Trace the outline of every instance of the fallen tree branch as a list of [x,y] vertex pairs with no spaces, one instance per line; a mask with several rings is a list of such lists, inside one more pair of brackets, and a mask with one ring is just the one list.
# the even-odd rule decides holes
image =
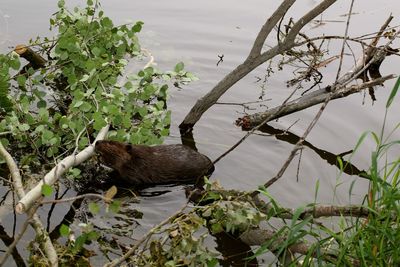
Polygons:
[[288,10],[294,3],[297,0],[285,0],[268,19],[262,27],[255,40],[252,48],[249,55],[250,58],[254,58],[260,55],[264,43],[266,39],[275,26],[284,16]]
[[89,158],[94,154],[94,145],[97,140],[101,140],[105,138],[106,134],[108,133],[109,125],[107,125],[100,130],[94,142],[76,155],[71,155],[65,158],[58,163],[50,172],[46,174],[44,178],[19,201],[16,206],[16,211],[21,214],[25,212],[30,209],[34,202],[39,199],[42,194],[42,188],[43,184],[51,185],[55,183],[59,177],[65,173],[70,167],[76,166],[80,164]]
[[110,203],[112,200],[112,198],[107,197],[100,194],[90,193],[86,193],[88,194],[79,195],[74,197],[66,198],[51,200],[42,201],[39,203],[44,204],[58,204],[68,202],[73,202],[80,199],[89,198],[95,198],[103,200],[106,203]]
[[293,0],[285,0],[271,16],[263,26],[258,35],[251,51],[246,60],[227,75],[210,91],[203,97],[197,101],[183,121],[179,126],[182,134],[192,130],[194,125],[209,108],[214,105],[223,94],[236,83],[257,67],[264,63],[270,59],[291,49],[295,46],[295,38],[300,30],[310,21],[327,9],[327,8],[338,0],[324,0],[318,5],[305,15],[293,26],[284,40],[268,50],[262,53],[261,52],[261,47],[271,31],[271,27],[273,28],[285,14],[295,1]]
[[[356,92],[353,87],[350,87],[348,91],[345,90],[345,86],[356,78],[361,76],[368,70],[369,66],[372,66],[376,63],[380,64],[384,60],[386,56],[391,54],[389,46],[393,40],[392,38],[383,48],[376,48],[377,43],[393,18],[393,16],[389,16],[360,58],[359,58],[354,66],[342,76],[337,78],[333,85],[320,89],[284,104],[266,111],[244,116],[236,121],[236,125],[240,126],[245,130],[249,130],[267,122],[315,105],[324,102],[326,98],[332,90],[335,93],[331,95],[331,99],[341,98]],[[380,83],[372,83],[366,88],[371,88],[375,85],[380,84],[384,81],[396,77],[393,75],[389,75],[384,77],[380,77],[375,81],[380,81]],[[377,80],[382,78],[387,78],[384,80]],[[346,40],[347,34],[345,35],[344,41]],[[395,36],[399,34],[398,30]],[[336,90],[340,90],[340,92],[335,92]],[[367,79],[363,81],[369,82]]]
[[[242,234],[239,238],[240,240],[250,246],[259,246],[269,244],[267,248],[271,251],[277,251],[282,245],[286,243],[287,237],[283,236],[279,236],[277,232],[271,230],[265,229],[250,229]],[[316,249],[320,244],[311,244],[304,242],[295,242],[297,243],[290,244],[287,248],[288,252],[292,255],[296,254],[307,255],[311,252],[311,257],[321,257],[327,260],[337,257],[333,251],[326,249],[319,248],[317,253]],[[358,259],[351,258],[347,259],[352,263],[352,266],[360,266],[360,262]]]
[[[2,258],[0,262],[1,267],[6,261],[8,257],[12,252],[19,241],[22,237],[26,230],[28,224],[31,224],[35,231],[37,235],[43,240],[41,244],[43,248],[45,254],[51,266],[58,266],[58,259],[56,251],[51,241],[40,220],[38,215],[35,213],[37,209],[33,209],[26,220],[24,224],[25,225],[18,236],[14,240]],[[0,154],[6,161],[8,167],[10,171],[10,174],[13,180],[13,185],[19,198],[21,199],[25,197],[25,193],[23,189],[21,176],[17,165],[11,155],[6,151],[1,142],[0,143]]]
[[136,244],[132,247],[121,257],[116,259],[111,262],[104,265],[103,267],[113,267],[120,266],[120,264],[126,260],[132,255],[136,252],[140,245],[153,235],[156,231],[158,229],[168,223],[183,212],[184,208],[185,210],[188,205],[187,201],[178,211],[164,220],[147,232],[143,237],[138,240]]
[[[326,87],[289,102],[285,104],[285,106],[280,106],[270,109],[266,111],[244,116],[236,121],[236,125],[241,126],[243,130],[248,130],[252,129],[257,126],[261,123],[265,123],[273,120],[293,113],[324,102],[326,98],[330,93],[331,87]],[[332,92],[331,99],[337,99],[342,98],[355,93],[359,92],[364,89],[381,84],[385,81],[397,77],[392,74],[380,78],[363,83],[359,85],[354,85],[347,87],[340,88]]]
[[[209,200],[207,200],[207,195],[219,196],[221,197],[215,201],[223,200],[224,201],[236,201],[251,202],[261,212],[280,219],[292,219],[296,209],[281,207],[273,213],[271,213],[271,209],[276,209],[271,204],[267,203],[252,193],[234,190],[218,190],[214,189],[210,190],[200,190],[198,188],[190,192],[192,193],[190,200],[201,205],[204,203],[202,199],[206,199],[205,204],[209,204]],[[366,207],[358,205],[337,206],[335,205],[314,205],[313,207],[305,208],[303,212],[299,216],[300,220],[310,216],[314,219],[322,217],[333,217],[337,216],[352,217],[365,218],[374,213],[379,213],[379,210],[374,212]]]

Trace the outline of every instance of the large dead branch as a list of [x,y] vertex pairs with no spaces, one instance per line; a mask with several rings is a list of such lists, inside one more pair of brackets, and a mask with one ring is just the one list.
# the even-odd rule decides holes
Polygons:
[[[0,261],[0,267],[4,264],[7,258],[13,251],[16,245],[24,233],[29,223],[31,224],[40,240],[43,240],[41,244],[43,248],[45,254],[51,266],[58,266],[58,260],[56,251],[47,233],[40,220],[38,215],[34,212],[32,212],[27,220],[26,219],[25,225],[26,225],[19,235],[19,236],[15,238],[13,242],[8,248],[8,249]],[[0,141],[0,154],[5,160],[10,171],[11,176],[13,181],[13,185],[19,198],[21,199],[25,197],[25,193],[23,189],[21,176],[17,165],[12,157],[6,150]]]
[[43,184],[51,185],[55,183],[59,177],[65,173],[70,167],[76,166],[80,164],[89,158],[94,154],[94,145],[97,140],[101,140],[105,138],[106,134],[108,133],[109,125],[107,125],[100,130],[94,142],[76,155],[74,154],[69,156],[65,158],[56,165],[50,172],[46,174],[44,178],[20,200],[16,206],[16,211],[19,213],[23,213],[29,210],[32,205],[41,197],[42,193],[42,188]]
[[[396,77],[393,75],[389,75],[382,78],[379,72],[379,66],[386,57],[387,55],[391,55],[395,50],[390,48],[389,46],[393,39],[393,38],[383,47],[377,48],[376,45],[391,21],[393,17],[389,16],[367,48],[359,58],[354,66],[331,85],[315,91],[296,99],[266,111],[244,116],[244,117],[238,119],[236,124],[246,130],[251,129],[259,125],[267,122],[293,113],[324,102],[326,98],[330,95],[330,99],[335,99],[342,98],[360,91],[366,88],[370,89],[374,86],[383,84],[383,82]],[[364,82],[363,84],[356,86],[355,85],[346,87],[349,83],[355,80],[357,78],[361,78]],[[369,71],[371,78],[378,78],[371,81],[367,78],[366,72]]]
[[295,39],[301,29],[309,22],[328,8],[338,0],[324,0],[318,5],[296,22],[291,29],[285,39],[277,45],[262,53],[261,50],[263,44],[275,25],[283,18],[287,11],[293,4],[296,0],[285,0],[271,16],[262,27],[246,60],[227,75],[210,91],[203,97],[197,101],[180,125],[181,132],[191,131],[196,122],[201,118],[202,114],[208,110],[211,106],[215,104],[222,95],[232,86],[257,67],[270,59],[291,49],[295,46]]
[[[240,240],[250,246],[259,246],[269,244],[268,249],[271,251],[275,251],[279,249],[282,245],[286,243],[287,237],[280,236],[274,231],[266,229],[250,229],[242,234],[240,237]],[[287,247],[287,253],[289,253],[289,256],[293,256],[296,254],[307,255],[312,251],[311,256],[314,257],[324,258],[328,260],[331,258],[336,258],[334,251],[326,249],[321,249],[317,252],[315,251],[319,244],[312,244],[300,241],[295,243],[291,244]],[[349,259],[353,266],[359,266],[360,264],[359,260],[350,258]],[[283,264],[289,264],[287,261]],[[289,259],[292,257],[288,257]]]
[[287,103],[283,106],[279,106],[268,110],[267,111],[244,116],[244,117],[238,119],[236,123],[244,129],[247,130],[251,129],[261,123],[265,123],[273,120],[296,112],[307,108],[315,105],[323,103],[329,94],[331,94],[331,100],[336,99],[342,98],[347,96],[361,91],[372,86],[381,85],[384,81],[395,78],[396,76],[392,74],[370,81],[363,83],[359,85],[355,85],[344,87],[338,89],[333,92],[330,92],[330,87],[323,88],[304,96],[294,100]]

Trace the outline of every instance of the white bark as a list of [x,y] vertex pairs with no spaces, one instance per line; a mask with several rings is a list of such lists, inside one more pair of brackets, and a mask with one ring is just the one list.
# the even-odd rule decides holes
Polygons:
[[65,173],[70,167],[76,166],[87,160],[89,158],[94,154],[94,145],[96,141],[104,139],[109,129],[109,124],[100,130],[98,135],[94,142],[76,155],[71,155],[65,158],[56,165],[50,172],[46,174],[44,178],[32,189],[17,203],[16,208],[17,213],[24,213],[28,211],[32,206],[36,200],[40,198],[42,194],[42,188],[43,184],[51,185],[55,183],[59,177]]
[[[41,244],[45,254],[51,266],[58,267],[58,259],[56,251],[52,243],[37,214],[36,213],[32,215],[32,220],[31,224],[40,240],[42,240]],[[25,193],[23,189],[21,176],[17,165],[11,155],[7,152],[0,141],[0,155],[5,159],[9,169],[13,181],[13,185],[19,198],[21,199],[25,197]],[[0,265],[3,265],[7,259],[7,258],[12,252],[19,240],[25,232],[26,228],[22,231],[18,237],[15,237],[14,241],[3,256],[0,261]],[[29,218],[26,220],[30,220]]]

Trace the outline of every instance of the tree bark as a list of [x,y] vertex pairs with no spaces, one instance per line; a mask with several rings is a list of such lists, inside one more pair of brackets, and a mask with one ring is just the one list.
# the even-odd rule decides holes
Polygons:
[[[237,125],[243,127],[241,128],[245,130],[249,130],[257,126],[261,123],[265,123],[273,120],[296,112],[307,108],[315,105],[323,103],[327,97],[331,93],[329,90],[330,87],[326,87],[294,100],[287,103],[283,106],[278,106],[273,108],[266,111],[244,116],[236,121]],[[369,88],[373,86],[382,84],[386,80],[395,78],[395,75],[391,74],[359,85],[354,85],[349,87],[345,87],[335,91],[331,96],[331,100],[336,99],[342,98],[355,93],[359,92],[364,89]]]
[[42,186],[45,184],[51,185],[55,183],[59,177],[65,173],[68,169],[81,163],[86,160],[94,154],[94,145],[97,140],[101,140],[105,138],[106,134],[108,133],[109,125],[107,125],[100,130],[94,142],[76,155],[71,155],[65,158],[54,167],[50,172],[46,174],[44,178],[32,189],[17,203],[16,208],[17,213],[22,213],[26,212],[30,209],[37,199],[39,199],[42,195]]
[[25,59],[29,62],[31,67],[34,69],[42,68],[45,67],[46,61],[46,60],[30,48],[24,45],[17,45],[14,50],[19,56]]
[[179,126],[182,134],[192,130],[194,125],[209,108],[216,103],[219,98],[233,85],[257,67],[272,58],[289,50],[295,46],[295,38],[303,27],[309,22],[338,0],[324,0],[318,5],[298,20],[292,27],[284,40],[265,52],[261,53],[262,47],[267,37],[275,26],[284,16],[289,8],[294,4],[295,0],[285,0],[277,9],[266,22],[261,29],[246,60],[226,76],[210,91],[203,97],[197,101],[185,118],[183,122]]
[[[31,216],[32,217],[32,221],[28,218],[25,225],[31,224],[40,240],[42,240],[41,245],[48,260],[51,266],[58,267],[58,259],[56,251],[50,239],[48,234],[45,230],[42,224],[38,215],[33,210]],[[17,165],[11,155],[7,152],[0,141],[0,155],[5,159],[9,169],[17,195],[21,199],[25,197],[25,193],[23,189],[21,176]],[[16,245],[24,233],[26,229],[22,230],[19,236],[15,238],[11,245],[9,245],[8,249],[1,259],[0,261],[0,265],[4,264],[10,254],[12,254]]]

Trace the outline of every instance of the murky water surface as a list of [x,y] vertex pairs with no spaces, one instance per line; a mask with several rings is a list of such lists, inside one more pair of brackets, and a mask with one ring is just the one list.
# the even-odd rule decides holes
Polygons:
[[[153,53],[159,68],[172,69],[178,61],[184,61],[187,68],[201,79],[181,90],[171,89],[169,105],[172,111],[171,137],[167,138],[166,143],[180,143],[178,125],[196,101],[207,92],[231,70],[245,59],[261,26],[280,1],[268,0],[237,1],[221,0],[190,1],[176,0],[165,1],[161,0],[143,1],[115,0],[102,2],[103,9],[117,24],[140,20],[146,22],[140,35],[142,46]],[[330,103],[316,126],[309,136],[298,167],[298,160],[294,161],[281,179],[270,188],[271,194],[284,205],[292,208],[314,201],[316,184],[319,180],[319,188],[316,201],[320,203],[359,203],[365,195],[367,183],[356,176],[343,175],[339,177],[339,170],[334,164],[336,155],[349,151],[353,148],[362,132],[366,130],[379,131],[382,125],[386,100],[395,81],[390,81],[376,91],[378,101],[372,104],[368,96],[358,94]],[[263,129],[266,135],[253,135],[217,164],[212,179],[218,180],[225,188],[248,190],[256,188],[275,175],[288,156],[291,149],[318,111],[318,106],[279,119]],[[3,0],[0,6],[0,46],[3,52],[17,44],[26,43],[29,38],[38,35],[43,36],[48,33],[48,18],[56,9],[56,1],[45,0],[38,1]],[[243,107],[235,105],[214,105],[194,128],[194,137],[199,151],[215,159],[241,138],[246,133],[234,125],[234,121],[243,115]],[[354,37],[377,31],[392,11],[395,17],[392,27],[400,23],[400,3],[396,0],[358,0],[355,4],[349,34]],[[137,238],[148,229],[181,207],[185,200],[184,191],[179,187],[167,188],[171,192],[155,197],[143,197],[139,205],[135,204],[136,208],[144,213],[139,228],[135,228],[133,236]],[[240,103],[257,101],[262,91],[262,84],[257,77],[264,78],[266,74],[266,66],[261,66],[230,89],[219,101],[226,103]],[[320,18],[329,22],[318,27],[305,27],[305,32],[311,37],[322,33],[342,35],[345,30],[345,23],[350,1],[341,0]],[[289,94],[291,89],[286,87],[286,81],[292,78],[292,68],[286,68],[268,78],[264,99],[273,99],[251,106],[258,110],[279,105]],[[351,161],[358,170],[368,169],[370,157],[369,151],[374,148],[374,142],[369,138]],[[10,211],[13,204],[8,197],[0,209],[0,219],[5,230],[10,236],[12,232],[13,215]],[[298,1],[288,16],[297,17],[319,2],[314,0]],[[398,57],[392,56],[383,63],[381,70],[383,74],[400,73]],[[387,127],[391,130],[398,121],[400,104],[397,98],[388,117]],[[57,207],[51,221],[51,228],[60,222],[69,206],[65,204]],[[323,72],[326,82],[332,81],[336,74],[337,62],[327,67]],[[332,42],[330,55],[337,55],[341,44]],[[217,66],[218,56],[224,54],[224,61]],[[70,6],[83,3],[75,0],[67,1]],[[360,55],[359,47],[353,46],[356,57]],[[349,187],[355,179],[355,184],[349,198]],[[342,69],[350,68],[350,59]],[[281,133],[290,126],[288,134]],[[154,188],[150,190],[164,190],[165,188]],[[17,230],[22,220],[18,220]],[[272,40],[267,43],[274,44]]]

